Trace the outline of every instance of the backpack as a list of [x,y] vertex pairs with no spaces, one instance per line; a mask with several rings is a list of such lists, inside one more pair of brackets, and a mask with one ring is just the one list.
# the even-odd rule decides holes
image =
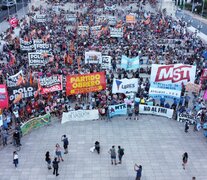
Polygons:
[[122,157],[124,154],[124,149],[120,149],[120,152],[119,152]]

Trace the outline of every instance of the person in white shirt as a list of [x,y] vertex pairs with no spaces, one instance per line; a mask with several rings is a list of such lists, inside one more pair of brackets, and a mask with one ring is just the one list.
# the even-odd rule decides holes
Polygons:
[[16,151],[14,151],[13,154],[13,162],[16,168],[17,168],[18,162],[18,155]]

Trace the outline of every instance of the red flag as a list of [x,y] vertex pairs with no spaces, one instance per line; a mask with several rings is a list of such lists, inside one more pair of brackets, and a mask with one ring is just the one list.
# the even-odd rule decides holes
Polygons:
[[14,28],[18,26],[18,24],[19,20],[15,17],[11,17],[13,18],[9,19],[9,22],[10,26]]

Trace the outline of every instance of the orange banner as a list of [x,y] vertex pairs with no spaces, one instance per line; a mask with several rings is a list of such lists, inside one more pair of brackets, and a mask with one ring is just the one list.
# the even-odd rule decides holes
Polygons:
[[127,15],[126,18],[126,22],[129,23],[136,23],[136,19],[134,15]]
[[91,92],[100,91],[106,88],[106,83],[105,72],[96,72],[98,73],[93,73],[81,75],[73,75],[67,76],[66,87],[66,94],[68,95],[81,94]]

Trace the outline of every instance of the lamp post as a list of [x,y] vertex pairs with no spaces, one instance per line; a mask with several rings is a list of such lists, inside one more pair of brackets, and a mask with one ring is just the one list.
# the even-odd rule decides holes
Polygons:
[[203,16],[203,13],[205,5],[205,0],[203,0],[202,3],[202,7],[201,16]]

